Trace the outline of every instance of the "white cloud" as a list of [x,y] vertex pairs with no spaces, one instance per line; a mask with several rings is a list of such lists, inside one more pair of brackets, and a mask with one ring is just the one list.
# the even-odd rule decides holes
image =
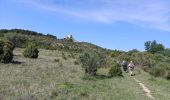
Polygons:
[[142,26],[155,28],[166,31],[170,31],[170,6],[169,8],[170,2],[167,1],[169,0],[25,0],[24,2],[28,4],[33,5],[41,9],[57,13],[61,13],[76,17],[81,19],[93,21],[108,23],[118,22],[121,21],[130,23]]

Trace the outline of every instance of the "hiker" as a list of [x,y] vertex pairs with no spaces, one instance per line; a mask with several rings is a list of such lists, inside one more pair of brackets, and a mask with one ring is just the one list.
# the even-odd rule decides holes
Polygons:
[[128,67],[128,63],[127,62],[123,60],[122,64],[121,62],[121,66],[122,66],[124,71],[127,72],[128,72],[127,69],[128,71],[127,65]]
[[129,65],[128,66],[130,75],[133,76],[134,75],[134,71],[133,73],[134,69],[135,65],[134,65],[133,61],[130,61]]

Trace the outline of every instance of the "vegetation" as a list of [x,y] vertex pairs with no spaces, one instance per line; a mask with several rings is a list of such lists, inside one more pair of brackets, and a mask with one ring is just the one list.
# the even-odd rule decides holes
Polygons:
[[80,56],[80,62],[82,63],[82,67],[85,69],[85,73],[92,75],[96,75],[97,69],[99,66],[99,60],[97,59],[99,59],[97,54],[93,53],[89,54],[90,53],[84,53],[84,54]]
[[123,52],[124,51],[115,50],[109,53],[110,58],[111,57],[116,57],[122,54]]
[[163,44],[158,43],[154,40],[155,41],[147,41],[144,43],[145,49],[147,51],[141,52],[135,49],[131,50],[127,52],[125,52],[117,50],[112,51],[109,55],[111,57],[114,59],[115,59],[120,62],[124,60],[129,62],[130,61],[132,60],[135,64],[136,67],[141,68],[146,72],[147,72],[151,75],[155,77],[161,77],[167,79],[169,79],[170,59],[170,52],[169,48],[165,48]]
[[168,48],[165,48],[163,44],[157,43],[155,40],[151,42],[152,41],[149,41],[145,42],[145,47],[147,52],[149,52],[153,54],[152,57],[150,56],[147,58],[153,61],[151,62],[154,62],[154,65],[153,63],[148,67],[150,68],[145,68],[145,71],[149,73],[149,74],[154,76],[157,77],[161,77],[165,78],[169,80],[170,66],[169,57],[170,53]]
[[8,63],[12,62],[13,56],[13,51],[14,47],[12,43],[9,41],[0,41],[0,62],[3,63]]
[[39,52],[35,45],[35,44],[30,43],[26,48],[23,53],[24,57],[33,58],[38,58],[38,54]]
[[111,67],[108,73],[109,75],[109,77],[122,76],[123,76],[122,73],[121,66],[118,64],[114,64],[113,67]]
[[[116,100],[128,100],[126,99],[135,100],[149,100],[145,95],[137,83],[127,73],[123,73],[124,77],[120,77],[108,78],[104,76],[107,76],[110,68],[102,68],[98,69],[96,78],[92,76],[93,80],[83,80],[84,73],[80,65],[74,65],[74,59],[70,59],[66,60],[62,59],[62,51],[48,50],[40,49],[39,56],[41,56],[37,59],[28,59],[23,57],[21,53],[24,49],[17,48],[13,51],[15,55],[13,60],[21,62],[21,64],[9,64],[5,65],[0,63],[0,79],[2,80],[0,83],[0,91],[2,100],[9,99],[18,99],[25,100],[23,99],[40,100],[45,100],[43,99],[50,100],[73,99],[87,100],[91,99],[111,100],[109,99]],[[170,100],[169,90],[170,82],[166,80],[159,78],[152,78],[152,81],[150,75],[142,71],[136,72],[136,76],[133,76],[141,81],[148,86],[151,91],[152,95],[158,100]],[[59,59],[63,66],[61,68],[60,63],[54,62],[54,59]]]
[[64,52],[62,52],[62,58],[65,60],[67,60],[67,58]]
[[170,72],[170,69],[169,64],[160,64],[155,67],[151,67],[153,68],[149,69],[149,74],[150,74],[156,77],[160,77],[165,78],[169,80],[170,75],[169,77],[170,73],[169,75]]
[[162,51],[166,50],[165,49],[165,47],[161,44],[156,42],[156,40],[152,41],[149,41],[145,42],[145,50],[148,52],[152,53],[156,53]]
[[72,36],[68,39],[59,39],[55,36],[51,34],[44,35],[44,34],[33,31],[26,30],[20,29],[13,29],[9,30],[5,29],[1,29],[0,32],[0,39],[3,38],[7,38],[13,42],[15,46],[20,48],[24,48],[28,45],[27,44],[31,42],[37,45],[37,48],[52,50],[57,50],[67,52],[71,52],[78,53],[86,51],[98,51],[107,52],[105,53],[110,52],[110,50],[102,48],[102,47],[97,46],[90,43],[84,42],[75,42],[73,36],[71,35]]
[[[103,100],[148,100],[148,99],[143,92],[139,86],[134,80],[135,78],[143,82],[150,89],[153,96],[158,100],[169,100],[170,98],[169,92],[170,82],[170,48],[165,48],[163,44],[158,43],[154,40],[155,41],[148,41],[144,43],[146,51],[142,52],[136,49],[133,49],[127,52],[118,50],[110,50],[99,47],[90,43],[82,42],[78,42],[62,39],[58,39],[57,37],[50,34],[44,35],[44,34],[26,30],[13,29],[11,30],[0,30],[0,41],[0,51],[0,72],[0,99],[5,100],[15,99],[28,100],[68,100],[66,99],[73,100],[94,100],[98,99]],[[136,75],[132,77],[127,73],[123,73],[121,69],[120,63],[123,59],[127,61],[133,60],[136,69],[135,71]],[[27,59],[29,58],[38,58],[36,59]],[[9,63],[12,62],[11,64],[2,64],[5,63]],[[3,41],[6,39],[10,41]],[[15,54],[13,56],[13,49]],[[123,77],[116,77],[118,76],[125,76]],[[14,50],[15,45],[17,48]],[[22,56],[22,51],[24,56]],[[84,72],[86,73],[84,76]]]

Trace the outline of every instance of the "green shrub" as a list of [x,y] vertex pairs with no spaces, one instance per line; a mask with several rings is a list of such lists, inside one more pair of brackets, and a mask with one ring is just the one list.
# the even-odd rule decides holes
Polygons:
[[4,37],[4,34],[2,33],[0,33],[0,37]]
[[60,62],[60,59],[54,59],[54,62]]
[[126,53],[130,56],[134,53],[138,53],[139,51],[137,49],[134,49],[130,50]]
[[73,58],[74,60],[75,56],[71,51],[70,54],[68,56],[69,58]]
[[137,53],[134,53],[130,56],[132,61],[134,61],[135,65],[140,67],[147,66],[151,67],[155,65],[155,60],[153,60],[154,56],[153,54],[140,52],[135,52]]
[[98,57],[99,67],[107,67],[109,63],[108,61],[110,60],[105,56],[107,55],[102,52],[98,52],[97,55]]
[[170,70],[167,74],[166,79],[169,80],[170,80]]
[[170,57],[170,49],[168,48],[163,51],[158,52],[162,54],[165,56]]
[[120,55],[115,58],[119,61],[123,61],[124,60],[129,62],[131,60],[129,55],[125,53],[121,53]]
[[77,61],[74,61],[74,65],[79,65],[79,61],[75,60]]
[[165,58],[166,57],[162,54],[155,54],[154,59],[156,61],[163,61]]
[[116,57],[122,54],[122,52],[123,51],[115,50],[109,53],[110,58],[111,57]]
[[150,69],[149,73],[154,76],[157,77],[161,77],[162,76],[163,77],[165,73],[165,69],[161,67],[154,67]]
[[9,32],[6,36],[8,39],[14,43],[15,47],[17,47],[21,48],[26,47],[26,43],[28,40],[26,36],[15,33],[10,33],[9,35]]
[[38,58],[38,54],[39,52],[35,45],[36,44],[31,44],[33,43],[29,44],[26,48],[23,53],[24,57],[31,58]]
[[86,90],[82,90],[81,92],[80,90],[80,96],[84,97],[88,97],[88,92]]
[[142,68],[145,72],[149,72],[150,71],[150,67],[146,66],[142,67]]
[[98,63],[99,59],[96,53],[84,53],[84,54],[80,56],[80,62],[82,63],[82,67],[85,69],[85,73],[89,74],[90,75],[96,75],[97,69],[99,66],[99,61]]
[[54,90],[51,92],[51,98],[54,99],[59,95],[58,91]]
[[63,63],[61,61],[58,63],[59,67],[63,67]]
[[4,44],[1,40],[0,42],[0,54],[3,54],[3,48]]
[[65,60],[67,60],[67,58],[65,54],[65,53],[62,52],[62,58]]
[[109,77],[122,76],[122,72],[121,67],[119,64],[116,64],[112,66],[108,73],[109,75]]
[[169,64],[162,63],[160,64],[159,64],[155,67],[150,68],[149,73],[150,74],[156,77],[160,77],[165,78],[169,80],[170,78],[170,69]]
[[13,43],[9,42],[11,41],[7,41],[3,42],[5,41],[0,41],[0,62],[3,63],[10,63],[12,61],[13,57],[13,50],[14,48]]

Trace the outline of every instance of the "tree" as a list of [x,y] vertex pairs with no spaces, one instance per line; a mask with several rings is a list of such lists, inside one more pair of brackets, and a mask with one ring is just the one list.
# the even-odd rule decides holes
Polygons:
[[148,53],[150,51],[151,47],[151,41],[148,41],[144,43],[145,47],[145,49]]
[[165,46],[164,48],[163,44],[157,43],[155,39],[154,41],[149,41],[145,42],[144,46],[145,44],[145,50],[148,52],[153,53],[153,54],[158,52],[163,51],[165,50]]

